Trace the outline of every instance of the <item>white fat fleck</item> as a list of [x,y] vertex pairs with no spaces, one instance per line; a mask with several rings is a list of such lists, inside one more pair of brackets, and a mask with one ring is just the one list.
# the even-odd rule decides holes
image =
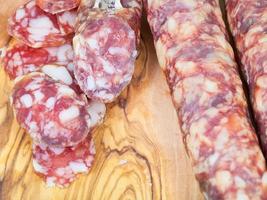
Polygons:
[[42,100],[44,96],[44,95],[40,90],[36,90],[35,92],[34,90],[34,94],[33,92],[35,100],[38,101]]
[[90,126],[93,127],[102,122],[103,119],[106,112],[106,107],[104,103],[98,102],[92,102],[89,107],[88,112],[90,116]]
[[249,198],[245,193],[243,190],[239,190],[237,193],[237,199],[235,200],[249,200]]
[[68,63],[67,68],[69,70],[72,72],[74,71],[74,64],[75,63],[72,62]]
[[16,12],[16,13],[15,17],[17,21],[18,19],[18,21],[22,19],[25,15],[25,10],[21,8],[22,9],[18,9]]
[[86,172],[88,171],[88,167],[83,163],[79,162],[75,162],[71,161],[69,164],[70,167],[74,173],[79,173]]
[[94,39],[90,39],[92,38],[88,39],[87,38],[87,42],[89,46],[93,49],[99,49],[98,41]]
[[87,90],[94,90],[96,87],[95,81],[93,77],[92,76],[88,76],[86,80]]
[[209,157],[209,163],[212,167],[218,159],[219,158],[219,154],[217,153],[215,153]]
[[58,93],[65,96],[70,96],[75,94],[74,90],[73,90],[67,86],[63,85],[62,86],[58,88]]
[[47,172],[47,170],[40,165],[34,158],[32,161],[34,169],[36,172],[41,172],[39,173],[46,174]]
[[64,110],[59,113],[59,118],[62,123],[65,123],[73,119],[74,119],[79,116],[80,112],[77,106],[72,106],[69,108]]
[[33,101],[31,95],[27,94],[24,94],[24,95],[20,97],[20,100],[23,105],[27,108],[31,107],[33,103]]
[[128,161],[126,160],[120,160],[119,163],[120,165],[124,165],[128,163]]
[[129,54],[129,50],[128,52],[125,48],[121,47],[110,47],[108,50],[108,52],[112,55],[120,54],[124,55],[128,55]]
[[32,19],[30,21],[28,30],[30,34],[30,38],[34,40],[35,41],[43,41],[45,37],[46,36],[51,33],[56,33],[57,31],[54,27],[53,23],[51,21],[48,17],[38,17],[40,18]]
[[60,81],[68,85],[71,85],[73,82],[72,78],[65,66],[50,65],[46,65],[42,67],[42,71],[56,81]]
[[59,62],[64,62],[68,60],[69,58],[69,60],[73,59],[73,50],[71,45],[67,44],[60,46],[57,51],[57,58]]
[[56,174],[60,176],[63,176],[65,173],[65,168],[59,168],[57,169],[56,170]]
[[56,101],[55,97],[52,97],[48,98],[45,104],[46,107],[52,109],[54,106]]
[[29,128],[30,128],[29,132],[33,133],[38,131],[39,129],[37,125],[37,123],[32,121],[32,122],[29,123]]
[[262,184],[266,186],[267,184],[267,172],[265,172],[262,177]]
[[107,61],[103,59],[102,58],[103,68],[105,71],[105,72],[109,74],[113,74],[114,72],[114,67],[111,65],[112,64]]
[[49,147],[49,149],[55,153],[57,155],[61,154],[64,150],[64,148],[56,147]]
[[132,53],[132,57],[135,58],[137,57],[138,53],[137,49],[136,51],[135,49]]
[[245,188],[246,187],[246,183],[241,177],[237,176],[234,178],[236,186],[240,188]]
[[216,92],[218,89],[217,83],[213,81],[207,79],[205,82],[205,87],[206,91],[211,92]]
[[105,88],[109,85],[108,84],[107,80],[103,77],[104,78],[100,78],[96,80],[96,85],[100,88]]
[[225,192],[228,188],[232,186],[232,184],[233,180],[232,175],[229,171],[225,170],[221,170],[217,171],[215,176],[217,185],[221,186],[218,188],[221,192]]
[[55,185],[56,177],[47,177],[46,182],[47,187],[54,187],[56,184]]
[[64,11],[62,15],[59,15],[59,18],[60,22],[68,24],[72,26],[72,25],[74,26],[76,18],[76,12],[66,11],[65,13]]

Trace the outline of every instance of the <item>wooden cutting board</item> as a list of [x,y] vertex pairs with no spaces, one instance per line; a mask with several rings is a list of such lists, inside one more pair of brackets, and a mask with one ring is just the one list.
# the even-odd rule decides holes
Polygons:
[[[14,200],[27,199],[31,200],[92,199],[102,200],[107,199],[148,200],[152,199],[175,200],[198,200],[203,198],[193,174],[191,165],[184,148],[177,116],[171,100],[165,78],[158,65],[150,31],[144,19],[142,27],[142,48],[136,64],[136,70],[131,84],[123,93],[114,104],[108,106],[108,111],[104,123],[92,134],[96,145],[97,155],[93,166],[89,174],[80,176],[70,187],[65,189],[53,188],[47,188],[42,180],[33,171],[31,160],[31,140],[27,133],[20,128],[14,117],[8,100],[12,86],[12,82],[7,77],[1,66],[0,71],[0,184],[0,199],[7,200]],[[0,0],[0,48],[8,42],[9,38],[6,32],[6,23],[8,17],[16,7],[21,4],[24,0]]]

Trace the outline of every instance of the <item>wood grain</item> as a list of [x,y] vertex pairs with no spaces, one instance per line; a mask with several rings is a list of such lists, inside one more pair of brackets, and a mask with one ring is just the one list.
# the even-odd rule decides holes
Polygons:
[[[168,200],[172,199],[179,200],[194,200],[203,199],[191,168],[190,162],[185,152],[181,137],[180,129],[177,116],[171,100],[165,79],[158,65],[148,25],[144,23],[142,31],[142,41],[141,52],[137,61],[134,77],[131,84],[123,93],[116,102],[108,106],[108,112],[104,124],[94,131],[93,135],[96,145],[97,155],[93,166],[89,174],[82,175],[67,189],[47,188],[41,179],[33,171],[31,163],[31,142],[27,133],[21,129],[14,118],[8,99],[12,85],[1,67],[0,72],[0,184],[0,199],[9,200],[32,199],[45,200],[76,199],[95,199],[99,200],[112,199],[128,200],[133,199],[142,200],[159,199]],[[0,28],[1,32],[0,47],[7,42],[8,38],[4,30],[7,18],[14,7],[22,1],[8,1],[0,0],[1,5],[6,4],[0,10]]]

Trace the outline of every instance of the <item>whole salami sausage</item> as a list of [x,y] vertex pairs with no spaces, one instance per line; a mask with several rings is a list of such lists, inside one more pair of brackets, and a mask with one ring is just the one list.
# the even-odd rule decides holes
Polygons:
[[83,141],[90,131],[103,120],[105,112],[105,104],[93,102],[88,102],[84,96],[76,94],[76,92],[69,86],[60,82],[55,81],[44,74],[35,72],[21,77],[16,82],[12,93],[11,104],[13,106],[17,120],[21,126],[27,130],[36,144],[44,144],[56,147],[62,147],[73,146]]
[[39,175],[45,179],[47,186],[51,187],[55,186],[62,187],[67,187],[70,183],[74,181],[78,173],[87,173],[90,169],[94,160],[95,150],[93,140],[89,137],[84,140],[80,143],[73,147],[58,148],[54,147],[50,147],[43,144],[33,144],[33,161],[32,159],[34,169]]
[[266,39],[267,39],[266,33],[267,23],[266,17],[267,11],[267,1],[231,0],[226,1],[228,17],[231,30],[234,36],[241,60],[242,64],[242,69],[246,77],[249,87],[250,98],[252,103],[256,122],[259,130],[260,138],[265,157],[267,159],[267,83],[267,67],[266,63],[267,47]]
[[20,7],[19,7],[13,15],[9,18],[8,23],[8,33],[20,41],[24,42],[27,45],[36,48],[41,47],[58,46],[63,44],[73,38],[68,37],[61,33],[57,20],[57,16],[45,12],[39,8],[36,4],[34,0],[32,0]]
[[78,7],[80,2],[80,0],[36,0],[37,5],[42,9],[47,12],[52,14],[59,13],[65,11],[71,10]]
[[42,66],[47,64],[51,64],[51,63],[69,66],[71,68],[73,61],[73,52],[72,45],[68,43],[57,47],[35,48],[30,47],[24,44],[15,41],[12,45],[7,48],[4,56],[3,57],[3,65],[5,70],[11,79],[13,79],[31,72],[39,71]]
[[267,177],[265,161],[259,146],[257,138],[248,115],[248,109],[234,57],[232,49],[227,40],[226,32],[219,5],[218,0],[147,0],[147,18],[153,34],[156,51],[160,65],[164,71],[171,91],[174,104],[176,108],[184,137],[185,146],[191,159],[196,177],[207,199],[267,199]]
[[[132,77],[134,70],[134,65],[137,54],[137,42],[139,37],[140,27],[140,19],[141,15],[136,11],[140,8],[127,8],[119,7],[103,9],[104,8],[90,8],[86,5],[81,4],[81,6],[78,12],[78,19],[76,28],[76,34],[73,40],[74,46],[74,73],[79,85],[88,97],[97,100],[104,102],[110,102],[114,100],[129,83]],[[126,12],[127,9],[135,9],[135,12]],[[134,20],[131,24],[128,19]],[[105,7],[102,1],[101,5]]]

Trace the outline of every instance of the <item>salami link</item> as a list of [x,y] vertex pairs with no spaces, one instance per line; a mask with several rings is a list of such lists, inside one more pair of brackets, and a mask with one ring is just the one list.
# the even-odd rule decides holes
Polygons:
[[184,136],[184,141],[189,155],[191,159],[196,177],[207,199],[266,199],[267,177],[265,161],[259,146],[256,135],[249,118],[247,105],[231,47],[227,40],[224,22],[223,22],[218,0],[167,0],[163,1],[157,0],[147,0],[147,18],[152,31],[159,62],[165,73],[172,95]]
[[33,48],[21,43],[16,42],[16,43],[12,45],[7,49],[4,57],[3,58],[3,65],[5,70],[11,79],[13,79],[31,72],[39,71],[42,66],[48,64],[52,63],[69,66],[69,68],[73,68],[73,50],[71,44],[65,44],[57,47],[37,48]]
[[266,17],[267,11],[267,2],[263,1],[235,0],[226,0],[229,23],[237,45],[242,64],[242,70],[246,76],[249,87],[250,97],[253,107],[255,118],[259,129],[261,144],[266,159],[267,157],[267,84],[267,67],[266,63],[267,47],[266,39],[267,39],[266,33],[267,23]]
[[33,165],[34,169],[39,175],[45,179],[46,184],[50,187],[54,186],[63,187],[67,187],[70,183],[74,181],[76,177],[79,173],[87,173],[90,169],[94,160],[95,150],[94,144],[92,138],[88,138],[73,147],[58,148],[50,147],[43,145],[37,144],[33,144]]
[[36,4],[34,0],[32,0],[20,7],[19,7],[13,15],[9,18],[8,23],[8,33],[20,41],[24,42],[27,45],[36,48],[41,47],[58,46],[67,43],[65,42],[71,39],[62,34],[59,28],[56,16],[45,12],[39,8]]
[[102,121],[105,113],[105,105],[101,103],[90,105],[84,96],[77,95],[75,91],[67,85],[53,80],[44,74],[42,73],[31,73],[20,78],[15,84],[12,95],[11,103],[13,106],[18,123],[29,132],[35,143],[59,147],[74,146],[81,142],[98,123]]
[[61,32],[66,35],[69,34],[74,33],[74,28],[77,15],[77,9],[72,9],[74,10],[67,11],[60,13],[57,14],[57,18],[59,26]]
[[80,2],[80,0],[36,0],[37,5],[43,10],[49,13],[55,14],[58,13],[66,11],[71,10],[78,7]]

